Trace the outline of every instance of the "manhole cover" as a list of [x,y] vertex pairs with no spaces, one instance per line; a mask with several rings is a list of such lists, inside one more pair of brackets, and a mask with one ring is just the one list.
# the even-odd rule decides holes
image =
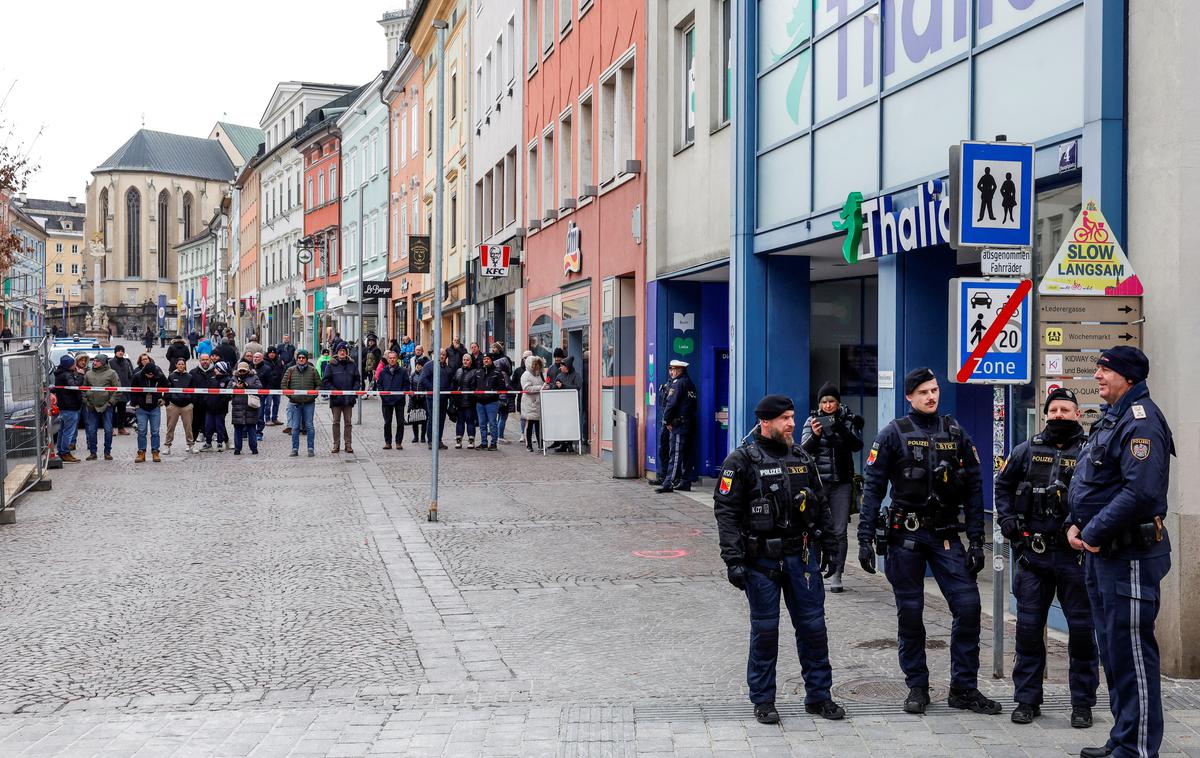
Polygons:
[[[876,703],[897,704],[902,703],[909,693],[909,688],[902,679],[892,679],[868,677],[851,680],[835,685],[832,690],[834,699],[858,703]],[[949,694],[946,688],[930,685],[930,699],[935,702],[944,698]]]
[[[895,649],[898,641],[894,638],[879,638],[855,643],[854,647],[861,649],[879,650],[890,649]],[[925,646],[927,650],[937,650],[946,649],[948,646],[944,640],[932,639],[927,639]]]

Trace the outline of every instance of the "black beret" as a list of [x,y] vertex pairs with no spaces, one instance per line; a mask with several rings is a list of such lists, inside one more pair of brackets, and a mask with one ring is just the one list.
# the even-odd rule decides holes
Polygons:
[[1049,393],[1044,403],[1043,412],[1048,414],[1050,403],[1055,400],[1066,400],[1076,404],[1078,407],[1078,400],[1074,392],[1064,387],[1057,387]]
[[1109,368],[1135,384],[1147,379],[1149,371],[1149,362],[1147,357],[1140,349],[1129,346],[1121,345],[1105,350],[1097,361],[1097,365]]
[[771,420],[779,417],[788,411],[794,411],[794,405],[792,401],[788,396],[780,394],[770,394],[763,397],[757,404],[754,412],[756,417],[761,420]]
[[818,390],[817,397],[819,403],[824,397],[832,397],[840,402],[841,398],[839,388],[831,382],[827,382]]
[[921,367],[911,371],[905,376],[904,383],[904,393],[906,396],[910,395],[922,384],[936,378],[934,373],[929,367]]

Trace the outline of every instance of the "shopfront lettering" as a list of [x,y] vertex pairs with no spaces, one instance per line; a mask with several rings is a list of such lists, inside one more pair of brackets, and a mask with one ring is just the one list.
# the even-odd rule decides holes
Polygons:
[[[857,259],[878,258],[947,243],[949,237],[950,207],[940,180],[931,180],[917,188],[917,202],[895,211],[894,196],[884,196],[862,201],[860,206],[862,242]],[[842,228],[850,234],[854,231]]]

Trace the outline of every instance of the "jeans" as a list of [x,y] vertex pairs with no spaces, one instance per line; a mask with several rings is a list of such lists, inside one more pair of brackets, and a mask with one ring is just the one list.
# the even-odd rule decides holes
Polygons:
[[243,439],[248,440],[250,450],[254,453],[258,452],[257,430],[255,424],[234,424],[234,453],[240,453],[242,449]]
[[[448,407],[449,399],[443,398],[439,406],[440,416],[439,418],[440,424],[437,431],[438,443],[442,441],[447,424]],[[427,414],[423,436],[428,443],[432,444],[434,435],[434,426],[435,420],[432,414]]]
[[272,422],[278,421],[278,416],[281,399],[278,395],[261,396],[261,404],[259,418],[256,427],[258,432],[262,432],[268,420]]
[[85,427],[88,450],[92,454],[97,454],[97,433],[99,426],[103,423],[104,433],[104,455],[111,454],[113,434],[113,426],[112,422],[113,410],[111,406],[106,406],[101,412],[89,407],[85,409]]
[[402,446],[404,438],[403,418],[405,413],[403,401],[393,404],[382,404],[382,411],[384,426],[384,440],[386,445],[391,445],[393,441],[393,427],[395,430],[395,440],[398,446]]
[[70,446],[75,437],[79,421],[81,411],[77,410],[60,410],[59,417],[58,446],[57,444],[59,457],[68,454]]
[[488,403],[477,402],[476,408],[480,431],[481,445],[495,445],[497,442],[499,401]]
[[157,452],[160,448],[160,432],[161,408],[156,405],[151,409],[147,410],[140,406],[136,408],[138,450],[142,452],[147,451],[147,433],[149,433],[152,451]]
[[299,449],[301,427],[305,430],[307,437],[307,447],[310,451],[315,449],[315,402],[300,404],[292,403],[289,409],[290,421],[292,430],[291,435],[293,451]]
[[212,445],[214,435],[219,444],[229,443],[229,438],[225,423],[225,416],[214,411],[210,411],[206,414],[204,434],[206,444]]
[[505,410],[501,410],[501,406],[498,406],[497,426],[498,438],[502,438],[504,437],[507,420],[509,413],[505,412],[508,406],[504,406]]
[[467,406],[459,409],[456,422],[456,437],[461,438],[465,436],[472,440],[475,438],[477,429],[477,414],[473,406]]

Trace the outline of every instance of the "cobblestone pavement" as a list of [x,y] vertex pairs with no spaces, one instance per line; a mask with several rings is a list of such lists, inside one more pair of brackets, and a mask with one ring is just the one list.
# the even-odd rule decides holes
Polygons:
[[[724,582],[709,505],[677,494],[659,497],[641,482],[614,481],[604,465],[572,455],[532,456],[516,443],[494,452],[444,451],[438,523],[427,522],[429,461],[424,444],[381,450],[377,401],[368,401],[353,455],[329,456],[328,411],[319,408],[318,459],[290,459],[279,427],[268,428],[261,455],[173,455],[160,464],[133,464],[134,437],[117,437],[114,462],[80,463],[54,473],[52,492],[30,494],[19,504],[17,525],[0,529],[0,756],[769,756],[778,755],[1063,756],[1104,740],[1109,720],[1100,707],[1093,731],[1069,729],[1064,645],[1053,640],[1045,717],[1019,728],[1006,718],[966,715],[936,703],[926,718],[905,716],[896,705],[905,692],[895,662],[895,611],[885,580],[848,571],[846,592],[827,603],[836,694],[852,717],[836,724],[804,715],[798,663],[785,633],[780,663],[780,726],[761,726],[750,718],[744,683],[747,616],[744,598]],[[1200,755],[1200,686],[1166,681],[1167,755]],[[930,595],[926,610],[934,682],[946,682],[949,620],[943,600]],[[980,686],[1009,704],[1009,683],[985,678]],[[992,657],[984,646],[985,677]]]

